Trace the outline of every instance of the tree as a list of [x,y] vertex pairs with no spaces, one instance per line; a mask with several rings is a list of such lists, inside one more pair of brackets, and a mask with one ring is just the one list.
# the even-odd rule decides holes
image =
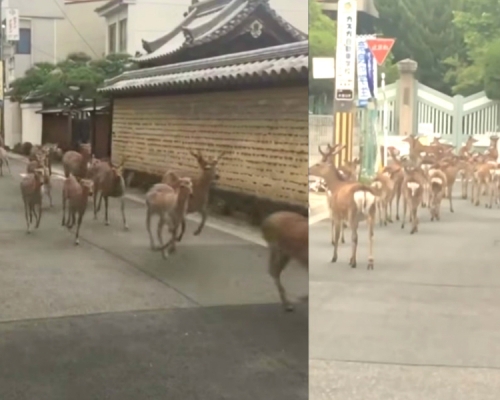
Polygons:
[[500,100],[500,72],[499,68],[500,62],[500,38],[496,39],[496,40],[489,44],[483,60],[484,64],[484,88],[486,92],[487,97],[493,100]]
[[10,97],[16,101],[23,101],[34,99],[42,101],[45,106],[55,106],[73,108],[87,104],[89,100],[103,98],[97,90],[103,84],[104,80],[120,74],[134,67],[128,55],[111,55],[99,60],[93,60],[87,55],[83,53],[74,53],[65,60],[56,64],[46,63],[38,63],[26,72],[24,77],[16,79],[11,85]]
[[453,23],[456,30],[461,37],[462,49],[446,61],[449,69],[445,79],[453,85],[453,92],[458,94],[469,95],[484,89],[486,80],[490,81],[491,77],[486,78],[486,63],[489,56],[489,50],[496,47],[493,43],[500,38],[500,22],[498,18],[500,7],[498,0],[455,0],[454,5],[455,9]]
[[384,36],[397,38],[393,49],[394,61],[410,58],[418,62],[417,78],[423,83],[437,90],[447,93],[451,93],[451,87],[443,80],[448,68],[443,61],[456,53],[459,45],[457,33],[453,23],[453,0],[443,0],[439,1],[431,0],[376,0],[375,3],[380,17],[376,24],[378,29]]

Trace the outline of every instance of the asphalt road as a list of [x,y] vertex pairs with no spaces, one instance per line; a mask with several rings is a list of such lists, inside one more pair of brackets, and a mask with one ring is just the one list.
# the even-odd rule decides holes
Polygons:
[[348,265],[350,254],[350,233],[346,231],[346,244],[342,245],[337,264],[330,263],[332,255],[329,222],[323,221],[310,226],[310,400],[423,400],[497,400],[500,388],[500,270],[498,261],[500,254],[500,209],[475,208],[466,201],[456,199],[454,215],[444,205],[441,222],[431,222],[427,208],[422,210],[419,232],[411,237],[408,226],[404,232],[397,223],[375,230],[375,271],[367,271],[367,231],[364,223],[359,233],[358,269],[351,269]]
[[[12,160],[13,176],[0,177],[0,399],[18,400],[157,399],[208,400],[307,399],[308,337],[307,304],[298,304],[296,312],[285,314],[280,307],[276,290],[266,271],[267,250],[263,247],[208,227],[197,237],[192,235],[196,225],[188,223],[187,232],[176,253],[167,260],[162,259],[160,253],[152,252],[144,225],[145,213],[143,205],[127,201],[130,232],[123,231],[116,201],[110,200],[111,226],[104,226],[103,215],[95,222],[90,205],[82,226],[80,246],[73,246],[73,235],[61,226],[61,180],[54,179],[54,209],[45,206],[40,229],[27,236],[19,187],[20,175],[26,165]],[[284,282],[293,300],[307,294],[307,274],[294,264],[284,274]]]

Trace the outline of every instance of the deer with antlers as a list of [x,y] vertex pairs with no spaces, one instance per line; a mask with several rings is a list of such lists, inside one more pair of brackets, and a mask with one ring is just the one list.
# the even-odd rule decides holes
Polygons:
[[[349,265],[354,269],[357,264],[356,256],[357,252],[358,236],[358,227],[361,220],[366,219],[368,224],[369,250],[368,265],[368,269],[374,269],[373,244],[376,197],[371,187],[358,182],[345,181],[334,164],[321,162],[312,166],[308,172],[312,175],[324,177],[329,193],[330,191],[329,201],[332,223],[335,232],[334,239],[334,250],[331,262],[336,262],[338,258],[338,247],[341,229],[344,221],[348,221],[352,234],[352,251]],[[338,154],[346,146],[342,146],[334,150],[329,150],[331,156]]]
[[125,181],[123,177],[123,168],[127,158],[123,156],[118,166],[111,161],[101,161],[93,160],[89,173],[89,177],[93,180],[94,185],[93,192],[93,201],[94,219],[97,219],[97,215],[100,210],[102,201],[104,200],[105,226],[109,226],[108,207],[110,197],[120,199],[120,207],[124,229],[128,231],[128,226],[125,213]]
[[[190,151],[190,153],[196,160],[201,171],[198,176],[192,178],[192,195],[188,205],[187,213],[199,213],[201,216],[201,221],[198,227],[194,232],[194,235],[199,235],[203,229],[205,225],[208,213],[209,197],[211,187],[214,181],[218,181],[219,177],[217,167],[221,159],[229,153],[225,151],[221,152],[217,157],[209,157],[205,158],[199,149],[197,152]],[[176,183],[170,181],[170,171],[163,176],[162,183],[171,184],[175,187]],[[185,225],[182,225],[178,240],[179,242],[182,238],[185,231]]]

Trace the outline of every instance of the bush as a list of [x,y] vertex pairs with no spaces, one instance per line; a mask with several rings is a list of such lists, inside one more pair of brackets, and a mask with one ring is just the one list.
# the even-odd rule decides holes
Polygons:
[[16,146],[15,144],[12,151],[17,154],[22,155],[23,148],[21,143],[17,143]]
[[28,142],[24,142],[22,146],[22,154],[26,156],[29,156],[31,152],[33,146],[32,143]]

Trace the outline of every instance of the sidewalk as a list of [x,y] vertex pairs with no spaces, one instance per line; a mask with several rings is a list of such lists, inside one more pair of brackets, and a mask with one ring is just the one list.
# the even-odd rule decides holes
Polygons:
[[321,221],[329,217],[329,213],[326,198],[326,193],[322,192],[322,193],[309,192],[309,203],[310,209],[309,220],[309,224],[311,225]]
[[[266,246],[265,242],[262,238],[261,233],[259,228],[250,225],[241,220],[229,217],[209,214],[206,224],[209,227],[258,245]],[[127,188],[127,192],[125,198],[136,203],[145,205],[145,193],[138,189],[134,188]],[[52,176],[63,181],[64,177],[64,172],[59,166],[52,166]],[[10,152],[8,152],[8,158],[28,164],[27,157]],[[202,219],[196,214],[187,215],[187,219],[194,222],[199,223]]]

